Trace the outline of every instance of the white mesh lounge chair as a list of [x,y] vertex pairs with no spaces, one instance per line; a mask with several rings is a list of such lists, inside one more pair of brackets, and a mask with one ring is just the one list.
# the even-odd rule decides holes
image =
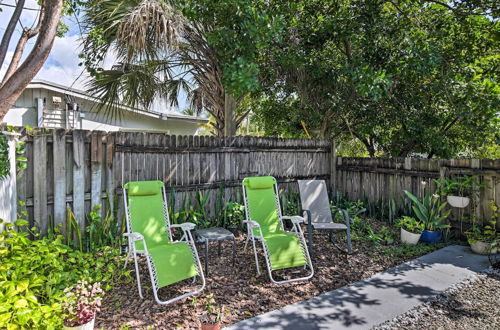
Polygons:
[[346,252],[335,244],[332,233],[340,231],[346,231],[348,253],[352,253],[352,248],[350,232],[350,218],[345,210],[339,209],[339,212],[344,216],[345,223],[336,223],[333,221],[326,185],[324,180],[298,180],[302,209],[305,214],[305,218],[308,228],[309,253],[312,254],[313,246],[313,234],[314,230],[329,231],[330,240],[341,251]]

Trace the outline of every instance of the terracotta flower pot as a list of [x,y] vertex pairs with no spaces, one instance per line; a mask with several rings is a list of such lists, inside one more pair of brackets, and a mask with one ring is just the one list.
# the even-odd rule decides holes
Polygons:
[[401,228],[401,242],[407,244],[412,245],[416,245],[420,239],[421,235],[422,234],[417,234],[404,230],[406,229]]
[[447,196],[447,201],[450,205],[451,206],[457,208],[464,208],[468,206],[470,201],[471,200],[467,197],[455,196]]
[[201,327],[202,330],[219,330],[221,328],[221,324],[220,323],[217,323],[213,324],[202,324]]
[[63,329],[66,330],[93,330],[94,328],[95,317],[92,320],[84,324],[77,326],[71,327],[63,326]]

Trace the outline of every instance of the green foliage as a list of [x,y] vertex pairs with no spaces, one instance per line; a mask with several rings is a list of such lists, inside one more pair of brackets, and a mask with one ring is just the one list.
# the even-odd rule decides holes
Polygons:
[[397,227],[402,228],[407,231],[413,233],[417,234],[421,234],[425,228],[424,229],[424,224],[416,220],[415,218],[407,216],[403,216],[397,223]]
[[[8,156],[9,151],[8,140],[7,136],[0,131],[0,179],[1,179],[8,175],[10,170],[9,155]],[[17,171],[21,171],[27,168],[27,158],[23,156],[25,152],[26,148],[24,141],[18,141],[16,148],[16,167]],[[5,131],[11,132],[15,132],[13,127],[8,126]]]
[[490,208],[492,212],[491,218],[487,222],[487,224],[482,227],[474,223],[469,231],[465,232],[466,235],[469,242],[470,243],[478,242],[479,241],[487,243],[492,243],[495,247],[500,245],[500,235],[497,231],[498,208],[495,204],[494,199],[489,201]]
[[[453,9],[462,2],[455,2],[450,6],[413,0],[400,2],[357,0],[334,1],[316,0],[301,0],[290,2],[272,2],[269,10],[283,17],[283,43],[278,42],[265,49],[260,60],[261,72],[265,72],[262,92],[256,96],[255,112],[266,134],[300,137],[304,135],[299,122],[305,121],[307,128],[318,137],[336,137],[340,141],[358,140],[371,156],[382,155],[403,157],[418,153],[431,157],[435,156],[449,158],[497,144],[500,121],[497,114],[500,103],[498,79],[498,33],[499,21],[489,12],[475,11],[477,3],[466,2],[476,14],[470,15]],[[359,154],[355,148],[350,154]]]
[[291,190],[289,185],[287,183],[286,187],[280,195],[281,199],[281,201],[282,211],[283,215],[299,215],[300,213],[301,208],[300,203],[300,193],[295,191]]
[[123,234],[126,228],[125,221],[119,223],[116,217],[110,212],[109,207],[104,218],[101,217],[100,206],[96,205],[87,217],[87,222],[85,242],[84,243],[86,247],[86,251],[95,252],[107,246],[115,248],[119,248],[123,241]]
[[282,24],[281,18],[268,9],[267,1],[257,0],[252,1],[242,0],[226,0],[222,1],[200,0],[186,0],[181,2],[180,7],[185,17],[192,22],[195,22],[207,27],[207,36],[208,45],[213,48],[223,72],[223,84],[229,94],[239,97],[249,92],[256,91],[260,86],[259,77],[260,73],[258,64],[259,52],[272,43],[279,42]]
[[241,228],[242,224],[242,222],[245,218],[245,209],[244,205],[234,202],[230,201],[226,203],[226,208],[224,218],[224,224],[229,227],[237,228]]
[[453,177],[447,177],[442,180],[438,179],[435,180],[438,187],[438,191],[443,195],[449,195],[467,197],[472,197],[474,191],[485,187],[484,184],[479,183],[478,175],[463,175],[465,176]]
[[341,214],[340,215],[339,209],[343,209],[347,211],[351,219],[357,218],[364,214],[367,210],[363,202],[359,200],[357,201],[351,201],[344,199],[338,199],[336,203],[331,202],[330,208],[335,220],[335,221],[339,221],[343,222],[344,221]]
[[[59,235],[53,241],[47,237],[33,240],[28,238],[28,232],[17,232],[12,224],[5,224],[5,230],[0,235],[0,256],[2,261],[0,265],[0,328],[14,329],[19,328],[56,329],[61,328],[63,319],[61,304],[65,299],[64,294],[64,289],[73,285],[80,279],[86,279],[90,282],[100,282],[104,284],[106,289],[110,289],[112,285],[123,279],[121,275],[130,276],[118,265],[121,259],[119,251],[107,247],[95,254],[89,254],[74,250],[63,243],[63,237]],[[15,225],[20,228],[29,225],[25,220],[18,220]]]
[[357,216],[352,218],[351,227],[351,235],[353,240],[358,241],[367,241],[374,245],[378,245],[382,244],[389,245],[393,243],[395,235],[393,231],[390,227],[383,225],[376,228],[373,226],[371,221],[368,219],[359,218]]
[[431,231],[435,231],[441,229],[449,228],[450,226],[443,223],[449,215],[451,210],[444,211],[444,209],[447,204],[446,202],[441,203],[438,195],[433,194],[432,196],[428,194],[423,197],[421,201],[415,196],[409,192],[405,190],[404,193],[406,194],[413,204],[412,209],[415,215],[424,225],[425,229]]
[[383,246],[377,247],[380,249],[388,256],[392,258],[399,258],[412,259],[418,257],[436,250],[446,246],[446,243],[442,243],[428,244],[420,243],[416,245],[407,245],[407,244],[387,246]]

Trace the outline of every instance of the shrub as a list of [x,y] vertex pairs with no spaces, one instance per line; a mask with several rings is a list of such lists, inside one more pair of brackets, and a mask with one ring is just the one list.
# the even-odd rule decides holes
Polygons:
[[[64,289],[72,286],[82,279],[87,279],[91,282],[102,282],[106,289],[110,289],[112,285],[121,279],[120,275],[125,274],[129,277],[128,272],[122,271],[118,265],[119,259],[119,251],[109,248],[105,248],[95,254],[88,254],[73,249],[62,243],[63,238],[60,234],[54,239],[45,238],[34,240],[29,239],[27,232],[17,232],[12,224],[6,224],[4,232],[0,233],[0,306],[0,328],[14,329],[19,328],[55,329],[61,327],[63,319],[61,303],[65,301]],[[18,220],[15,226],[27,226],[27,222],[23,220]]]
[[403,216],[397,223],[397,227],[402,228],[407,231],[413,233],[417,234],[421,234],[423,232],[424,228],[424,224],[415,219],[415,218],[407,216]]
[[225,214],[225,221],[224,221],[226,226],[236,228],[241,228],[243,221],[245,218],[245,209],[244,205],[234,202],[229,201],[226,205]]

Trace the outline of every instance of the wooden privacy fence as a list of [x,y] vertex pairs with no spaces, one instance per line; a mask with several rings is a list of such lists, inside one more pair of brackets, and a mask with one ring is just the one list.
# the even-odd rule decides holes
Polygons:
[[[436,188],[435,179],[468,175],[477,175],[480,182],[484,184],[485,188],[481,188],[475,200],[477,218],[481,220],[492,218],[492,211],[488,202],[492,200],[500,207],[500,160],[478,159],[455,159],[451,160],[439,159],[393,158],[347,158],[337,157],[335,167],[336,173],[333,185],[339,193],[349,200],[362,200],[375,205],[388,205],[391,200],[395,201],[396,208],[400,209],[409,203],[402,190],[407,190],[420,197],[423,181],[427,182],[426,192],[434,192]],[[452,224],[458,220],[458,210],[453,208],[451,218]],[[465,211],[465,216],[470,210],[470,206]],[[500,227],[500,221],[496,224]]]
[[46,130],[28,134],[23,133],[26,146],[27,168],[18,180],[18,199],[25,201],[30,221],[46,233],[51,219],[55,225],[66,223],[67,207],[72,209],[81,228],[85,227],[85,215],[96,205],[101,205],[103,210],[113,206],[108,201],[109,196],[118,196],[119,206],[121,210],[121,188],[127,181],[148,180],[163,180],[169,189],[175,189],[176,195],[175,203],[178,210],[186,194],[202,191],[209,194],[207,209],[213,211],[219,187],[224,186],[224,200],[239,199],[241,181],[245,176],[260,175],[274,175],[282,185],[300,178],[330,179],[330,144],[326,141],[315,140],[244,137],[222,138],[203,136],[176,136],[163,134],[119,132],[108,133],[77,130]]
[[[247,137],[222,138],[203,136],[175,136],[162,134],[118,132],[109,133],[84,131],[45,130],[32,133],[23,132],[22,139],[26,141],[27,168],[17,179],[18,200],[25,201],[31,223],[37,225],[43,232],[47,231],[51,219],[55,225],[66,223],[67,207],[72,209],[82,229],[85,225],[85,215],[97,204],[104,210],[114,207],[108,197],[118,197],[118,217],[122,219],[121,188],[125,182],[139,180],[163,180],[170,191],[175,190],[174,208],[179,211],[185,198],[199,191],[208,196],[207,209],[212,215],[221,191],[224,201],[231,200],[241,201],[241,181],[245,176],[262,175],[273,175],[278,179],[281,187],[297,191],[296,180],[306,178],[328,179],[335,195],[341,195],[350,200],[362,200],[380,208],[392,200],[397,210],[408,209],[408,201],[401,192],[407,189],[418,196],[422,181],[428,182],[428,191],[435,191],[436,185],[433,180],[441,177],[468,174],[475,174],[488,187],[480,191],[476,202],[478,219],[489,218],[492,214],[488,201],[492,200],[500,206],[500,160],[478,160],[474,159],[442,160],[407,158],[348,158],[336,157],[329,142],[322,140],[286,139]],[[457,213],[455,209],[451,220],[457,220]]]

